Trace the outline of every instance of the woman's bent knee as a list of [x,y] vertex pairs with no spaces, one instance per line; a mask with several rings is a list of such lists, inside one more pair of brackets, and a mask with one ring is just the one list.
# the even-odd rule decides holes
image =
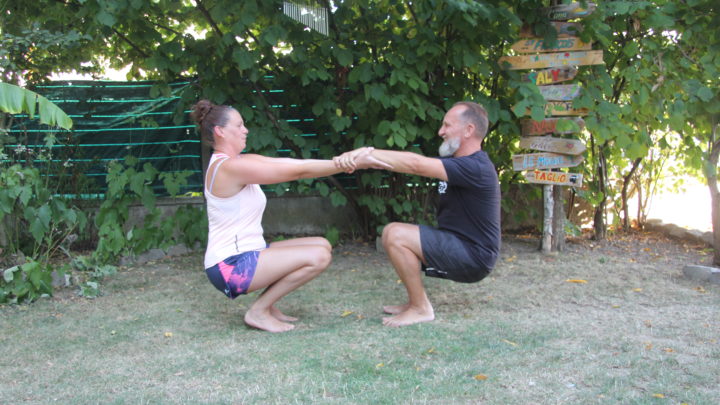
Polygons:
[[330,249],[331,247],[328,242],[328,247],[320,246],[312,250],[310,260],[310,266],[314,271],[321,272],[325,270],[330,264],[332,260],[332,255]]

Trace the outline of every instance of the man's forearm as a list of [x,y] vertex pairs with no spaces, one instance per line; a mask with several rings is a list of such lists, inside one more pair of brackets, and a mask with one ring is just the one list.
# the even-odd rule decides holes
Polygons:
[[410,174],[419,174],[419,164],[423,156],[412,152],[397,151],[378,149],[374,149],[371,153],[374,157],[392,166],[391,171]]
[[410,174],[439,179],[447,182],[447,174],[441,159],[428,157],[416,153],[410,152],[386,150],[380,150],[376,149],[372,151],[372,156],[392,166],[389,170],[396,172]]

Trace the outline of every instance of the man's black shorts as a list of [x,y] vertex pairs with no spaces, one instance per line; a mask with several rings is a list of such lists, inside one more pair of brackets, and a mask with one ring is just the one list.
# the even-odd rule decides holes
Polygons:
[[471,283],[480,281],[490,273],[491,269],[486,268],[483,264],[474,259],[467,244],[454,234],[449,232],[440,230],[420,224],[420,237],[422,252],[427,264],[423,264],[422,269],[427,276],[449,279],[458,282]]

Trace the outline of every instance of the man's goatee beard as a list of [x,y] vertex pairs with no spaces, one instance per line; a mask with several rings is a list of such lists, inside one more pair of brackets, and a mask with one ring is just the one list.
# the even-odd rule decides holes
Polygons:
[[443,141],[439,148],[439,155],[442,157],[446,157],[453,156],[455,152],[459,149],[460,145],[460,138],[450,138],[452,139],[447,139]]

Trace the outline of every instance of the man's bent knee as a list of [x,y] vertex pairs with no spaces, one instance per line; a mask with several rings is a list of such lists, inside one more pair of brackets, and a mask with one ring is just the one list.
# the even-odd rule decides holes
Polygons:
[[398,241],[401,237],[402,230],[401,225],[403,224],[394,222],[386,225],[383,230],[382,235],[382,240],[383,246],[387,247],[390,243]]
[[411,245],[415,236],[412,232],[419,232],[417,225],[394,222],[395,223],[390,223],[383,228],[382,241],[384,247],[392,246],[407,245],[408,241]]

